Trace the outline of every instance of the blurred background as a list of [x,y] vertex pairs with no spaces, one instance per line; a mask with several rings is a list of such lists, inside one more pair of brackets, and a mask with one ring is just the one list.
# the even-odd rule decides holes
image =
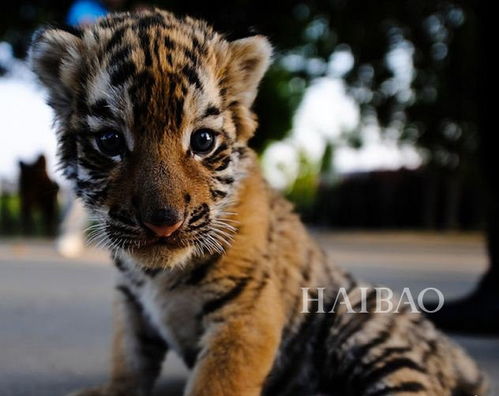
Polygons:
[[[292,199],[307,222],[341,228],[380,228],[442,230],[483,230],[485,217],[483,177],[478,160],[480,132],[478,116],[480,101],[477,86],[479,63],[479,20],[472,1],[301,1],[269,2],[254,0],[196,2],[171,0],[153,3],[175,12],[204,18],[234,39],[259,32],[269,36],[276,49],[275,61],[264,81],[255,108],[261,125],[251,144],[259,152],[268,180]],[[78,0],[74,2],[43,0],[7,2],[0,18],[0,105],[3,141],[0,150],[0,177],[2,181],[2,232],[10,234],[23,232],[54,233],[53,224],[28,229],[19,196],[23,183],[19,175],[29,178],[46,165],[37,156],[45,154],[48,177],[67,188],[55,172],[55,137],[51,130],[52,113],[43,103],[43,95],[23,61],[34,29],[45,23],[83,25],[111,10],[140,8],[152,5],[146,2],[111,0]],[[51,210],[51,216],[57,216],[57,210]]]
[[[262,84],[255,108],[261,125],[251,143],[259,155],[264,172],[271,184],[291,199],[320,242],[340,264],[365,279],[400,289],[408,286],[416,292],[426,287],[439,287],[451,303],[435,321],[443,329],[468,335],[455,338],[469,349],[489,373],[499,372],[499,216],[493,129],[488,127],[486,118],[491,112],[491,98],[485,94],[489,81],[491,27],[484,2],[468,0],[286,0],[273,2],[261,0],[204,1],[46,0],[6,0],[0,18],[0,350],[0,395],[55,395],[105,377],[110,307],[112,273],[105,253],[82,246],[85,220],[58,171],[51,110],[44,102],[44,94],[24,61],[32,32],[42,24],[82,26],[111,11],[157,6],[182,14],[203,18],[233,39],[259,33],[267,35],[275,47],[275,59]],[[171,389],[181,389],[185,373],[177,360],[169,361]]]

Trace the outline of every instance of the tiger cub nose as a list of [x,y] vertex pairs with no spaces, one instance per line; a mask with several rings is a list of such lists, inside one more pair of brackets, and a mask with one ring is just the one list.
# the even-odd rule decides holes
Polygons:
[[182,225],[183,221],[182,216],[176,211],[170,208],[161,208],[153,211],[144,219],[144,225],[157,235],[159,237],[169,237]]

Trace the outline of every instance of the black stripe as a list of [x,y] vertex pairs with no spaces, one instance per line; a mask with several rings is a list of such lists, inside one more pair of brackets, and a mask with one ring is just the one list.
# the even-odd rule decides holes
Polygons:
[[209,206],[205,203],[204,203],[194,211],[192,215],[190,220],[189,220],[188,224],[191,225],[197,221],[205,216],[209,211]]
[[130,18],[130,15],[111,15],[99,21],[98,26],[105,28],[112,28],[119,24],[120,23]]
[[193,49],[197,51],[202,55],[206,55],[206,48],[204,44],[200,43],[200,41],[194,36],[190,39],[192,39],[192,45]]
[[108,102],[104,99],[99,99],[98,101],[93,104],[89,106],[89,111],[90,115],[91,115],[102,118],[113,118],[114,114],[110,110]]
[[145,61],[145,66],[148,67],[152,66],[152,57],[150,51],[150,46],[149,37],[146,30],[140,30],[138,34],[142,50],[143,50]]
[[[391,357],[396,354],[402,354],[411,351],[411,347],[388,347],[375,359],[374,359],[368,363],[371,367],[375,367],[376,366],[381,362]],[[366,371],[364,371],[364,374],[366,374]]]
[[[184,101],[183,97],[173,97],[173,95],[170,99],[170,111],[174,116],[174,124],[176,128],[179,128],[182,122],[183,112]],[[171,91],[172,93],[175,91]]]
[[[291,379],[300,377],[305,367],[310,364],[304,360],[304,352],[310,350],[307,346],[311,340],[316,339],[320,326],[326,318],[320,314],[310,313],[306,313],[300,324],[298,329],[292,333],[289,327],[285,329],[282,339],[285,344],[282,354],[285,359],[278,373],[274,378],[270,377],[267,380],[268,382],[265,388],[265,395],[276,395],[281,394],[282,390],[287,388]],[[320,350],[325,351],[326,347],[322,346]],[[329,317],[334,315],[327,314]]]
[[146,30],[152,27],[164,27],[164,28],[168,27],[168,26],[162,16],[158,14],[152,14],[154,15],[150,15],[140,18],[137,22],[136,26],[141,30]]
[[81,80],[79,84],[80,88],[76,94],[76,112],[81,115],[84,116],[89,114],[89,108],[87,102],[87,88],[86,83],[87,82],[83,81],[84,77],[88,77],[88,75],[86,74],[81,73],[80,77],[80,81]]
[[109,64],[112,67],[116,65],[123,64],[131,55],[131,48],[127,46],[110,55]]
[[403,369],[408,369],[416,371],[422,373],[426,373],[426,370],[411,359],[404,357],[400,357],[387,362],[382,366],[371,371],[368,375],[363,377],[362,379],[358,378],[358,384],[360,388],[359,394],[365,394],[368,389],[373,386],[377,384],[385,378],[397,371]]
[[121,43],[124,34],[128,27],[126,25],[115,30],[111,38],[106,45],[105,49],[101,55],[105,56],[111,51],[115,48],[114,47]]
[[170,50],[174,50],[176,46],[176,43],[169,37],[165,37],[164,40],[164,44],[166,48]]
[[168,346],[164,339],[160,335],[149,323],[143,323],[147,320],[142,316],[142,323],[139,324],[139,328],[135,330],[139,346],[138,351],[140,354],[141,372],[143,375],[142,380],[145,383],[152,384],[157,378],[161,370],[162,365]]
[[[144,282],[142,279],[136,277],[137,274],[133,271],[129,271],[129,270],[121,260],[117,258],[118,259],[114,259],[114,264],[117,269],[124,274],[124,275],[134,286],[139,287],[143,286]],[[126,286],[122,285],[117,287],[121,291],[126,294],[131,292]],[[136,298],[132,293],[132,297],[136,300]],[[128,290],[121,290],[122,288],[126,289]],[[127,296],[128,299],[130,299],[130,296]],[[134,302],[138,304],[137,300]]]
[[128,78],[133,77],[136,71],[136,67],[134,63],[130,61],[131,62],[126,62],[120,65],[117,69],[112,72],[110,81],[112,86],[119,86],[123,84]]
[[172,66],[173,66],[173,60],[171,52],[170,54],[169,52],[166,56],[166,60],[169,65]]
[[221,87],[219,93],[220,91],[220,96],[221,96],[223,101],[225,101],[225,97],[228,89],[225,87]]
[[210,158],[213,158],[219,154],[227,149],[228,147],[226,143],[222,143],[217,148],[210,156]]
[[205,117],[212,116],[216,116],[220,114],[220,109],[214,106],[209,106],[205,111],[204,115],[202,116]]
[[191,286],[199,284],[206,276],[209,272],[215,265],[218,261],[220,257],[219,255],[214,255],[207,260],[195,266],[195,267],[191,272],[188,278],[185,282],[186,285],[191,285]]
[[134,121],[135,125],[141,124],[140,122],[148,113],[148,105],[151,95],[152,87],[154,83],[154,78],[151,73],[147,70],[143,70],[136,75],[133,81],[133,84],[129,91],[129,96],[133,99],[133,103]]
[[[348,353],[352,355],[350,363],[343,371],[345,376],[348,377],[350,376],[350,372],[357,366],[362,364],[363,358],[374,348],[380,345],[386,341],[390,336],[390,332],[385,330],[380,333],[377,337],[373,339],[369,342],[360,346],[356,346]],[[373,363],[369,362],[369,366]]]
[[86,171],[92,180],[92,181],[96,182],[101,181],[108,178],[108,172],[112,167],[103,166],[101,162],[96,163],[94,162],[90,162],[88,157],[83,157],[79,158],[78,163],[79,167],[83,167]]
[[212,189],[210,189],[210,192],[213,199],[222,198],[226,197],[228,193],[224,191]]
[[183,47],[183,51],[185,55],[191,62],[194,66],[197,65],[198,61],[198,59],[197,55],[188,48],[187,47]]
[[187,230],[187,231],[191,231],[205,227],[210,225],[211,223],[210,219],[208,218],[207,217],[204,221],[198,224],[193,225],[188,227]]
[[190,85],[195,85],[196,88],[201,89],[202,85],[197,72],[194,68],[189,65],[185,65],[182,70],[181,72],[186,76],[189,81]]
[[[342,316],[338,316],[337,318],[345,317],[346,314],[351,319],[338,330],[338,336],[334,341],[336,345],[341,345],[345,342],[362,328],[372,317],[371,306],[376,300],[375,298],[371,298],[373,295],[372,291],[366,298],[367,302],[367,313],[351,314],[346,313]],[[349,289],[346,295],[349,295],[351,291]],[[362,301],[360,301],[355,305],[357,306]],[[354,307],[351,308],[355,309]]]
[[[314,354],[313,359],[315,369],[324,371],[325,368],[337,367],[336,363],[333,367],[330,363],[332,353],[329,347],[332,329],[336,316],[336,314],[329,313],[333,308],[335,301],[332,295],[328,304],[325,310],[326,314],[320,314],[322,318],[317,335],[314,340],[313,349]],[[326,369],[330,375],[331,370]],[[326,348],[325,345],[329,345]]]
[[231,161],[231,157],[229,156],[228,156],[221,162],[223,163],[216,168],[215,167],[215,171],[221,171],[226,169],[229,165]]
[[141,313],[143,309],[143,308],[136,297],[127,286],[123,285],[118,285],[117,287],[116,285],[116,290],[120,291],[126,298],[128,302],[129,302],[135,306]]
[[214,178],[216,179],[216,180],[223,184],[231,184],[235,181],[233,177],[223,177],[219,176]]
[[233,152],[238,154],[239,158],[239,159],[243,159],[247,156],[248,150],[247,152],[247,148],[239,146],[240,147],[237,147],[233,148]]
[[270,274],[268,270],[264,270],[263,274],[261,279],[254,289],[253,288],[254,299],[258,298],[261,293],[268,283],[268,282],[270,278]]
[[64,134],[60,136],[58,145],[60,154],[59,166],[63,171],[64,176],[71,180],[76,178],[77,176],[76,162],[77,158],[77,148],[76,139],[73,138],[74,134],[70,131],[68,134]]
[[107,196],[108,188],[107,184],[102,187],[98,184],[83,181],[76,179],[76,195],[84,200],[88,204],[92,205],[96,205],[103,201]]
[[156,59],[156,63],[159,64],[160,64],[161,60],[161,51],[162,45],[161,47],[160,41],[161,37],[158,35],[155,40],[153,44],[153,52]]
[[219,162],[229,157],[229,154],[223,152],[215,156],[215,153],[208,157],[203,160],[203,165],[209,169],[212,169],[212,166],[218,162]]
[[125,272],[126,270],[126,268],[124,264],[121,260],[117,258],[117,259],[114,260],[114,264],[117,269],[121,272]]
[[239,296],[243,292],[251,278],[252,277],[244,277],[239,280],[229,291],[222,295],[216,298],[205,303],[202,309],[201,316],[204,316],[214,312],[220,309],[233,300]]
[[102,183],[101,182],[97,182],[85,181],[77,178],[76,182],[77,188],[83,192],[88,195],[93,194],[99,193],[100,192],[95,190],[99,188],[100,188]]
[[241,124],[241,118],[239,114],[239,112],[233,111],[231,113],[231,117],[233,124],[237,126],[238,128]]
[[76,180],[76,185],[77,189],[76,193],[78,197],[83,198],[84,202],[90,205],[97,205],[101,204],[107,197],[109,188],[107,184],[103,186],[92,185],[89,187],[87,183],[82,183],[81,180]]
[[350,320],[343,326],[338,331],[338,335],[334,341],[335,345],[341,345],[362,329],[365,324],[370,320],[372,316],[371,313],[362,313],[352,314],[347,313],[343,314],[348,316]]

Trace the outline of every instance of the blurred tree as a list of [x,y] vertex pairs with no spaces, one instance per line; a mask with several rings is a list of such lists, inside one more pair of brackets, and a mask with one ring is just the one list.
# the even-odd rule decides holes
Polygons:
[[[387,0],[365,1],[332,0],[328,2],[312,2],[311,13],[328,20],[329,28],[334,31],[340,48],[353,54],[354,64],[345,77],[351,93],[359,103],[365,120],[374,115],[382,128],[396,134],[400,139],[413,143],[424,150],[427,164],[435,175],[444,174],[446,179],[447,198],[444,224],[448,229],[458,224],[457,218],[461,188],[461,178],[476,174],[477,130],[476,16],[471,1],[459,0],[412,1],[402,0],[395,2]],[[430,182],[426,212],[426,226],[434,226],[436,221],[434,208],[438,185]],[[324,59],[328,54],[320,54]]]

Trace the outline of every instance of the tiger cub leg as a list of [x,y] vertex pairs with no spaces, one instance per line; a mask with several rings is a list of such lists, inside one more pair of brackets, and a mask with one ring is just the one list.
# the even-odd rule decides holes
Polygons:
[[[195,367],[184,394],[188,396],[261,396],[264,381],[271,369],[277,347],[276,336],[264,329],[255,328],[249,321],[245,323],[228,323],[210,337],[206,352],[199,355],[199,362]],[[255,331],[253,335],[248,334]]]
[[[276,307],[277,299],[265,291],[257,298],[257,302],[250,300],[255,298],[251,291],[234,300],[232,306],[218,308],[204,317],[207,330],[201,340],[201,349],[184,393],[185,396],[260,396],[266,379],[273,365],[280,341],[283,319],[280,313],[280,307]],[[248,309],[242,313],[241,309]]]
[[111,371],[111,378],[109,384],[100,387],[82,390],[71,394],[70,396],[144,396],[149,395],[161,369],[162,362],[167,351],[167,345],[157,334],[146,321],[142,312],[142,308],[126,286],[118,286],[113,307],[113,333]]

